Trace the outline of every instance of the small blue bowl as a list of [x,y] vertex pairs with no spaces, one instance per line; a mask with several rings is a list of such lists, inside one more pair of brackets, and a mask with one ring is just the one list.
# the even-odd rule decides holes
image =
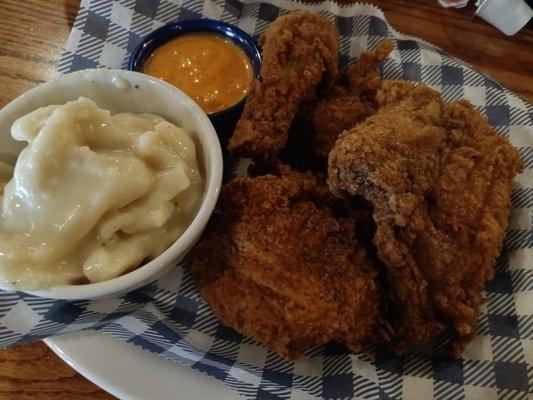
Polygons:
[[[172,22],[157,29],[142,39],[140,43],[133,52],[129,60],[128,69],[141,72],[144,64],[149,57],[157,48],[170,40],[187,33],[202,32],[206,32],[215,33],[228,38],[242,49],[249,58],[254,72],[254,78],[258,79],[261,66],[261,59],[259,49],[254,39],[245,32],[238,28],[228,23],[210,19],[191,19],[180,21]],[[242,113],[246,97],[238,103],[224,110],[208,114],[209,118],[213,124],[220,138],[224,144],[232,133],[239,118]]]

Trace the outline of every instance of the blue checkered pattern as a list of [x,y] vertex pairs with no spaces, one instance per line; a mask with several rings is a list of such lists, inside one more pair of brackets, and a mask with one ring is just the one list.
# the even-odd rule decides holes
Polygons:
[[[341,61],[345,64],[353,61],[360,51],[374,48],[384,36],[395,38],[396,49],[382,67],[385,78],[399,78],[425,83],[441,91],[447,100],[468,99],[487,116],[491,125],[518,148],[526,165],[526,171],[518,177],[512,195],[513,210],[509,230],[494,279],[486,288],[487,302],[482,311],[476,337],[459,360],[451,359],[443,351],[444,341],[430,353],[397,358],[378,346],[369,346],[364,353],[352,354],[334,344],[309,350],[301,359],[289,363],[256,342],[218,324],[208,306],[199,296],[192,281],[181,265],[162,279],[122,297],[107,300],[68,302],[37,298],[20,293],[0,292],[0,347],[82,329],[95,329],[215,377],[247,398],[266,399],[352,398],[385,399],[526,399],[533,389],[533,247],[531,230],[533,201],[533,106],[491,79],[427,43],[398,33],[388,24],[380,10],[368,5],[341,7],[329,2],[318,6],[286,1],[256,3],[230,0],[190,1],[146,0],[84,0],[58,66],[58,74],[89,67],[125,67],[130,53],[142,36],[169,21],[203,16],[228,21],[257,37],[280,13],[300,8],[320,11],[336,22],[341,33]],[[243,162],[226,160],[225,177],[245,171]]]

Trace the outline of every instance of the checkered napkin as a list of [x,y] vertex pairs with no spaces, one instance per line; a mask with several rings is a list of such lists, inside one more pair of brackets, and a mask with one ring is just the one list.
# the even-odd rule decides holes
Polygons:
[[[468,99],[488,116],[490,124],[518,148],[527,168],[517,179],[512,195],[513,212],[503,252],[497,265],[495,278],[486,289],[487,302],[482,310],[476,337],[459,360],[450,359],[438,345],[432,354],[396,358],[378,346],[370,346],[364,354],[350,354],[335,344],[309,350],[302,358],[289,363],[256,342],[218,324],[208,305],[200,298],[191,279],[180,265],[162,279],[122,297],[104,300],[68,302],[38,298],[20,293],[0,292],[0,347],[82,329],[94,329],[215,377],[247,398],[268,399],[350,398],[391,399],[496,399],[526,399],[533,389],[533,248],[531,231],[533,200],[533,106],[489,78],[425,42],[399,34],[386,21],[381,11],[372,6],[359,4],[348,7],[340,7],[330,2],[310,6],[287,1],[257,3],[232,0],[191,1],[145,0],[83,0],[75,23],[58,66],[58,74],[90,67],[125,67],[130,54],[143,35],[172,20],[205,17],[220,19],[236,25],[257,37],[280,13],[300,8],[320,11],[336,22],[341,33],[341,62],[350,63],[363,50],[373,49],[384,36],[395,38],[395,50],[383,66],[383,76],[423,82],[439,90],[447,100]],[[226,175],[234,174],[240,165],[226,159]]]

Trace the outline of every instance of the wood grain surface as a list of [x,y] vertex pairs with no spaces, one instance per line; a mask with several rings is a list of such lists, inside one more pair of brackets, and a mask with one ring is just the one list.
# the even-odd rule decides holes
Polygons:
[[[514,37],[507,37],[475,16],[472,5],[459,11],[443,9],[433,0],[376,0],[368,2],[378,5],[384,10],[389,22],[401,32],[419,37],[433,43],[449,53],[468,62],[478,69],[486,72],[505,85],[528,100],[533,102],[533,31],[531,24]],[[78,0],[0,0],[0,107],[28,89],[51,78],[57,61],[76,15],[79,4]],[[30,399],[48,400],[69,399],[109,399],[114,398],[86,380],[59,359],[42,342],[0,350],[0,400],[9,399],[25,400]]]

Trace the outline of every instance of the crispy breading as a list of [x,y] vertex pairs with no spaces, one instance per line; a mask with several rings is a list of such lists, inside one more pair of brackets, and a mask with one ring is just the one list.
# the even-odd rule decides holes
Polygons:
[[327,157],[340,133],[354,126],[376,112],[376,107],[372,101],[362,98],[359,94],[351,92],[338,86],[328,97],[318,102],[313,114],[313,123],[315,134],[314,150],[320,156]]
[[388,286],[396,313],[393,323],[397,335],[393,338],[395,350],[400,353],[410,347],[431,343],[451,326],[456,332],[457,338],[451,346],[457,357],[474,335],[480,305],[483,301],[482,290],[492,276],[496,259],[500,252],[506,229],[510,206],[510,194],[513,177],[523,168],[518,153],[507,141],[492,130],[486,120],[468,102],[444,103],[438,93],[422,85],[416,87],[397,86],[383,102],[390,104],[340,137],[329,156],[329,187],[336,194],[364,195],[374,205],[373,215],[377,228],[374,238],[379,258],[386,264]]
[[375,98],[376,105],[380,108],[397,103],[407,97],[409,97],[416,86],[417,85],[409,81],[399,80],[390,80],[384,79],[381,83],[379,87],[376,91]]
[[334,210],[335,201],[325,186],[309,173],[297,173],[281,167],[281,176],[239,177],[225,185],[221,193],[220,212],[213,217],[206,232],[189,257],[188,268],[202,296],[211,306],[221,323],[264,343],[285,358],[297,357],[310,347],[336,340],[353,350],[358,349],[361,342],[373,337],[373,330],[380,313],[379,291],[375,279],[376,272],[373,261],[358,244],[355,235],[355,219],[336,217]]
[[350,87],[352,91],[362,93],[362,94],[375,92],[381,84],[381,76],[379,71],[376,66],[377,62],[381,62],[387,59],[394,47],[392,40],[390,38],[386,38],[379,43],[374,52],[362,52],[358,57],[357,61],[354,65],[347,68],[345,73]]
[[339,47],[339,33],[335,25],[325,17],[315,13],[304,11],[295,11],[277,18],[266,31],[263,38],[261,81],[256,83],[247,98],[243,113],[229,142],[229,150],[241,155],[264,159],[273,157],[285,146],[290,126],[301,103],[313,97],[319,88],[331,86],[337,74]]
[[391,39],[385,39],[378,46],[375,52],[364,52],[360,54],[355,64],[342,71],[333,90],[318,102],[313,114],[313,122],[315,134],[315,152],[322,157],[327,157],[339,134],[346,130],[351,128],[377,111],[379,105],[375,102],[376,92],[381,85],[381,77],[376,63],[386,60],[393,47]]

